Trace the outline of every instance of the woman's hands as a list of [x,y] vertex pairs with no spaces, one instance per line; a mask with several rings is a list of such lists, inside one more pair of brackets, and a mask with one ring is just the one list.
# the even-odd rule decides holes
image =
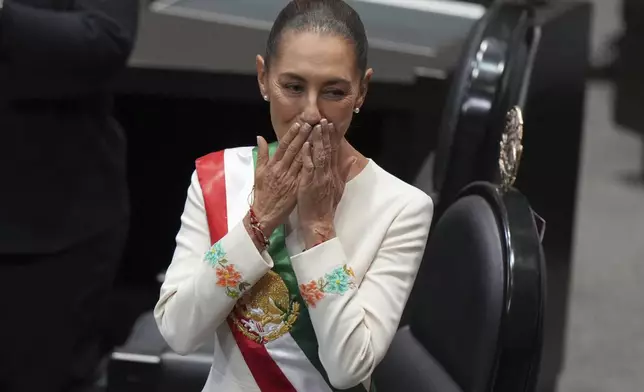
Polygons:
[[[341,200],[350,171],[356,159],[352,157],[344,162],[339,162],[342,137],[335,129],[334,125],[324,119],[312,129],[309,124],[294,124],[280,141],[276,152],[273,157],[269,157],[268,143],[262,137],[258,137],[258,154],[255,172],[255,185],[252,209],[265,236],[269,237],[274,230],[285,221],[297,204],[300,223],[306,247],[310,248],[320,243],[335,237],[334,217],[337,206]],[[245,224],[259,250],[264,246],[254,233],[250,223],[250,215],[245,218]]]
[[[255,172],[255,182],[254,197],[252,208],[265,236],[270,237],[271,233],[284,221],[293,210],[297,201],[298,178],[303,164],[301,151],[311,132],[311,126],[307,124],[302,125],[295,123],[281,140],[273,157],[269,157],[268,144],[264,138],[258,136],[258,154]],[[252,229],[249,231],[253,237]]]
[[334,219],[337,206],[342,196],[352,166],[357,159],[353,157],[344,162],[339,162],[339,153],[342,136],[338,134],[334,126],[323,119],[313,130],[311,137],[311,142],[304,143],[302,150],[302,161],[301,170],[297,192],[297,201],[298,213],[306,247],[308,249],[335,237]]

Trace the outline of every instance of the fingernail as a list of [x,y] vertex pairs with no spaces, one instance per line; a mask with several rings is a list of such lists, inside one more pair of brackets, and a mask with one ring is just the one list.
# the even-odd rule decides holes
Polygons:
[[261,144],[260,143],[260,138],[258,135],[256,138],[257,145]]
[[297,128],[301,127],[301,124],[298,122],[297,122],[293,125]]
[[322,125],[327,125],[327,121],[328,123],[327,119],[323,118],[323,120],[322,118],[320,122],[321,124]]
[[301,128],[306,131],[310,130],[311,127],[309,123],[305,123],[303,127]]

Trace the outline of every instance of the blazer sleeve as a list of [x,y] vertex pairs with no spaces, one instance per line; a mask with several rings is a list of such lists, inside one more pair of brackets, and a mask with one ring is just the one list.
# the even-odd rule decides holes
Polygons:
[[390,346],[412,288],[423,256],[433,212],[433,204],[428,196],[418,191],[402,210],[390,226],[377,254],[359,286],[357,286],[340,238],[335,238],[293,257],[292,262],[299,283],[302,295],[308,305],[310,317],[319,343],[319,356],[333,386],[339,389],[348,389],[367,380]]
[[123,69],[132,50],[137,27],[139,2],[134,0],[76,0],[71,10],[57,10],[38,8],[6,0],[0,21],[0,54],[3,64],[3,87],[9,86],[13,98],[63,98],[99,92],[104,88],[107,82]]
[[154,309],[154,315],[161,333],[170,347],[177,353],[184,355],[195,351],[205,342],[213,339],[217,327],[224,322],[239,297],[272,268],[273,262],[268,253],[258,251],[242,222],[232,227],[226,236],[211,246],[209,231],[201,188],[195,171],[192,177],[184,210],[181,219],[181,226],[176,238],[176,249],[171,263],[165,274],[165,279],[160,291],[160,297]]

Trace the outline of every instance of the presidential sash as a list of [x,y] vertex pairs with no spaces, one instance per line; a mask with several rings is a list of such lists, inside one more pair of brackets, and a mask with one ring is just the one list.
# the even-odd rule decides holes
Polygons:
[[[271,234],[268,252],[274,262],[274,267],[238,300],[227,321],[233,335],[246,363],[258,386],[262,392],[317,392],[337,391],[330,384],[325,370],[318,355],[318,343],[305,302],[300,293],[297,281],[286,246],[284,226],[280,226]],[[212,153],[197,160],[196,168],[203,195],[212,244],[220,240],[232,226],[238,224],[249,210],[248,197],[252,191],[257,153],[257,148],[237,148]],[[348,391],[365,392],[365,388],[360,384]],[[276,144],[270,144],[269,148],[271,157],[275,150]]]

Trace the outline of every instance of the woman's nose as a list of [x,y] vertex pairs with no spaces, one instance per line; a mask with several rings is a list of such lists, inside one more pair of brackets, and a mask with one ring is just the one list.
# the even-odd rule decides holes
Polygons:
[[321,121],[322,117],[317,103],[317,99],[313,98],[307,99],[306,105],[301,116],[302,121],[306,122],[312,126],[317,125]]

